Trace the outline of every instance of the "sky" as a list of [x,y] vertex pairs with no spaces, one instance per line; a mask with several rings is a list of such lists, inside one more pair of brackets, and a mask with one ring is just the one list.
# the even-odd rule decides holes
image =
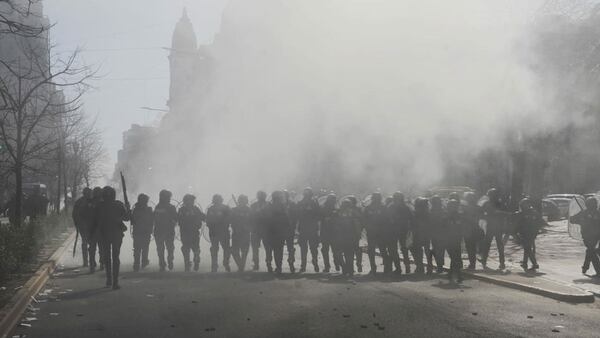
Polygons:
[[74,50],[79,47],[83,49],[82,58],[85,63],[94,67],[99,67],[100,78],[91,83],[95,88],[88,93],[84,99],[86,113],[97,118],[98,127],[104,132],[105,145],[110,161],[107,168],[110,172],[122,143],[122,133],[135,123],[142,124],[150,124],[157,120],[159,112],[150,112],[139,107],[149,107],[165,110],[168,97],[169,77],[168,52],[162,47],[169,47],[175,25],[181,16],[183,8],[187,8],[188,14],[193,23],[200,44],[210,43],[219,28],[221,15],[228,0],[44,0],[44,12],[55,25],[52,29],[51,39],[56,51],[61,53]]

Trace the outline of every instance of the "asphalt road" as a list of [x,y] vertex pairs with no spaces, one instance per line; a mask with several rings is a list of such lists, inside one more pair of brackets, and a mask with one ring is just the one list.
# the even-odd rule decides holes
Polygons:
[[447,337],[580,336],[584,337],[599,336],[598,316],[600,309],[597,303],[573,305],[473,280],[466,280],[461,287],[449,283],[442,277],[420,279],[415,277],[390,278],[358,276],[351,280],[332,274],[285,274],[277,278],[263,271],[240,274],[220,272],[210,275],[208,243],[203,240],[201,272],[184,273],[178,243],[176,249],[176,266],[173,272],[159,273],[153,245],[151,251],[151,264],[144,272],[132,273],[131,243],[127,234],[122,253],[122,290],[114,291],[104,288],[104,273],[89,274],[67,255],[62,266],[33,305],[35,309],[24,317],[34,317],[30,327],[18,327],[13,334],[47,338],[90,337],[377,337],[421,336],[426,337]]

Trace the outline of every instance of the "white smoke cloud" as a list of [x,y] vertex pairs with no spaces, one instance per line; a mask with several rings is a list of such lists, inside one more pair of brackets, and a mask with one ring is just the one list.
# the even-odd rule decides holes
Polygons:
[[[197,120],[193,123],[187,120],[172,143],[187,144],[186,164],[181,164],[172,147],[157,149],[158,157],[175,163],[180,172],[174,176],[157,178],[155,183],[173,182],[176,192],[191,186],[205,201],[212,192],[253,194],[257,189],[298,188],[307,185],[362,193],[379,188],[389,192],[398,189],[416,192],[440,181],[445,173],[440,154],[457,148],[469,154],[504,141],[504,130],[538,116],[545,108],[537,93],[535,78],[523,61],[529,24],[538,5],[532,2],[461,0],[457,1],[337,0],[232,0],[225,11],[221,31],[210,50],[216,64],[212,89],[193,104],[190,112]],[[456,141],[440,145],[440,136]],[[533,124],[523,130],[536,129]]]

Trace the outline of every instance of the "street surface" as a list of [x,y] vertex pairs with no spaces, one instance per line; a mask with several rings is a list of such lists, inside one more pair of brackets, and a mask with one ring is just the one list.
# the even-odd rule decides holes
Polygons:
[[[442,275],[431,278],[411,276],[389,278],[379,276],[374,279],[362,274],[349,281],[335,274],[313,274],[309,263],[309,273],[292,275],[284,273],[279,279],[265,272],[263,262],[261,272],[247,272],[243,274],[220,272],[216,274],[208,274],[210,261],[208,243],[201,238],[202,259],[200,272],[185,273],[177,241],[175,268],[173,272],[159,273],[153,243],[151,247],[151,264],[144,272],[132,273],[131,240],[127,233],[122,250],[122,290],[113,291],[104,287],[104,272],[89,275],[86,269],[80,268],[80,255],[74,260],[67,253],[59,269],[25,315],[23,323],[32,325],[16,328],[13,334],[47,338],[88,337],[378,337],[419,336],[434,337],[456,337],[573,336],[590,337],[598,335],[599,303],[574,305],[469,279],[460,286],[449,284]],[[368,266],[366,253],[363,260]]]

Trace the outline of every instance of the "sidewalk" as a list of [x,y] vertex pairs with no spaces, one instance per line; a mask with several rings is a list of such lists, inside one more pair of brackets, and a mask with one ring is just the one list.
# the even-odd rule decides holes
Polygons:
[[[506,271],[496,271],[499,264],[497,260],[497,251],[493,243],[488,262],[489,271],[482,271],[478,262],[478,271],[465,273],[475,278],[482,279],[499,284],[522,289],[554,298],[570,301],[584,300],[584,295],[591,293],[600,297],[600,279],[590,277],[582,274],[581,269],[585,254],[585,248],[580,241],[570,238],[568,234],[566,221],[551,222],[547,232],[538,236],[536,243],[537,260],[540,268],[536,273],[526,272],[520,266],[523,255],[522,248],[510,239],[505,248],[506,262]],[[593,267],[588,273],[594,274]],[[571,299],[566,295],[572,295]]]

